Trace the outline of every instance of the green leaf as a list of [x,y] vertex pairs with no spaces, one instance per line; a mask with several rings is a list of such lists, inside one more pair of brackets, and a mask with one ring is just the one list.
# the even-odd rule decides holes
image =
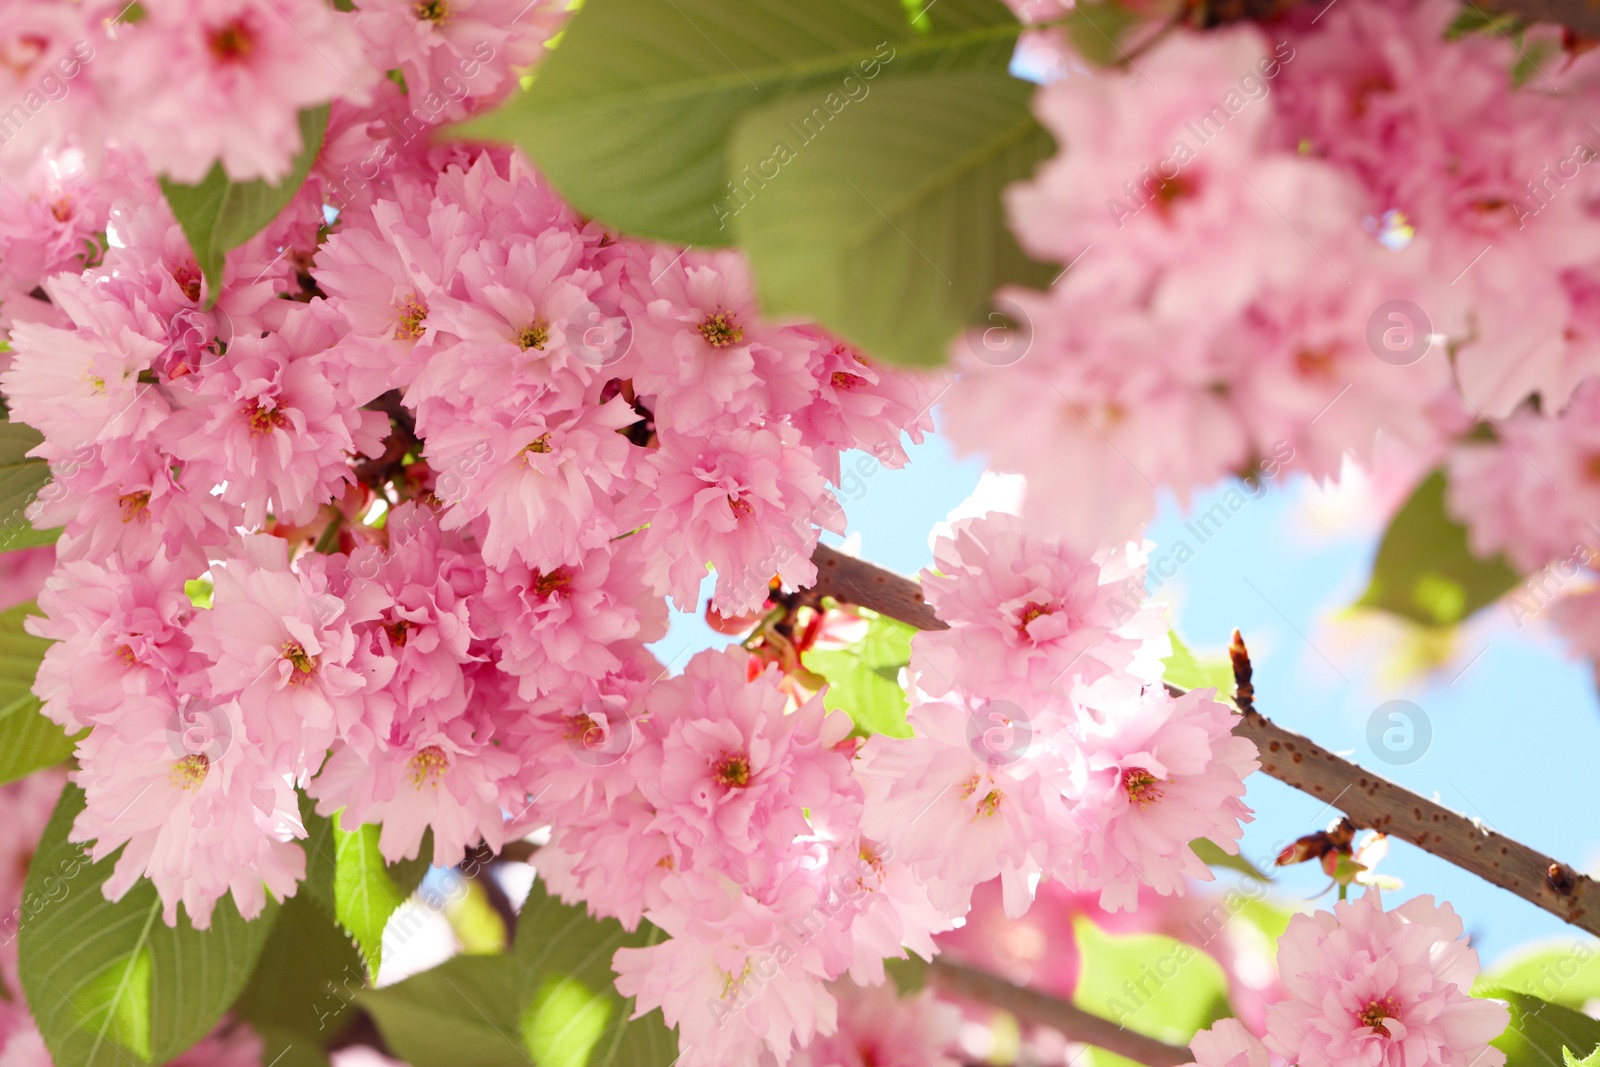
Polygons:
[[[302,889],[345,926],[338,884],[343,883],[343,907],[371,920],[369,927],[376,923],[376,911],[381,901],[391,897],[389,889],[374,875],[371,888],[363,884],[362,867],[369,871],[380,830],[377,826],[360,828],[371,839],[352,852],[353,842],[345,841],[343,854],[335,833],[333,820],[316,814],[314,801],[301,793],[299,800],[301,818],[308,835],[303,843],[307,857],[307,874]],[[432,853],[432,833],[429,829],[424,834],[417,858],[384,865],[383,870],[393,891],[401,903],[410,898],[429,868],[428,858]],[[381,952],[382,935],[389,916],[384,916],[384,926],[378,927],[378,944]],[[379,960],[373,960],[371,966],[375,975]],[[353,928],[346,926],[346,930],[355,936]],[[345,867],[341,875],[341,859]]]
[[996,69],[884,78],[861,106],[845,109],[822,131],[810,134],[806,117],[818,103],[813,96],[793,95],[750,113],[736,126],[731,159],[771,178],[756,181],[729,217],[755,270],[762,307],[768,315],[812,317],[880,359],[902,364],[930,365],[944,362],[952,338],[974,324],[993,329],[1004,320],[989,307],[994,290],[1009,283],[1047,286],[1058,270],[1026,258],[1006,224],[1000,197],[1003,187],[1030,174],[1055,149],[1028,106],[1035,87]]
[[1190,847],[1200,859],[1210,867],[1219,867],[1244,874],[1258,881],[1271,881],[1270,876],[1261,871],[1241,855],[1233,855],[1226,852],[1215,843],[1205,838],[1199,838],[1190,842]]
[[415,1067],[530,1067],[520,1038],[516,963],[510,956],[468,956],[464,954],[389,987],[363,992],[357,1000],[373,1017],[392,1053]]
[[1527,994],[1496,988],[1490,988],[1474,994],[1508,1002],[1511,1019],[1507,1031],[1489,1043],[1507,1054],[1507,1067],[1566,1067],[1565,1049],[1595,1049],[1600,1043],[1600,1022],[1578,1012]]
[[594,920],[581,908],[570,906],[547,894],[542,882],[536,882],[520,913],[514,950],[519,986],[524,992],[518,1023],[527,1048],[538,1067],[667,1067],[677,1059],[677,1040],[656,1009],[633,1021],[634,1001],[616,992],[611,962],[617,948],[654,945],[664,938],[660,930],[643,921],[633,934],[626,933],[615,919]]
[[981,68],[1003,73],[1022,27],[999,0],[943,0],[930,7],[926,33],[912,26],[899,0],[672,0],[588,0],[567,26],[562,43],[542,61],[531,88],[494,113],[466,124],[467,135],[514,141],[525,149],[573,207],[629,234],[700,246],[726,245],[733,236],[721,223],[729,209],[729,179],[740,180],[727,147],[740,116],[785,94],[807,94],[825,113],[856,96],[846,109],[863,110],[888,81],[913,73]]
[[1555,58],[1560,48],[1555,42],[1543,39],[1530,42],[1526,41],[1524,33],[1519,29],[1513,38],[1519,58],[1513,66],[1510,77],[1512,88],[1523,87],[1535,73],[1542,73],[1542,67]]
[[225,255],[264,229],[288,205],[304,182],[322,146],[330,113],[327,104],[302,110],[299,115],[302,148],[293,161],[290,173],[278,185],[259,180],[239,183],[229,179],[220,163],[216,163],[203,181],[194,186],[161,179],[162,191],[185,235],[208,284],[207,307],[217,299],[221,287]]
[[300,815],[308,836],[302,844],[307,858],[306,875],[301,892],[307,893],[316,899],[326,911],[337,916],[337,905],[334,886],[337,869],[337,849],[334,841],[332,820],[315,813],[315,802],[303,793],[297,793]]
[[1173,653],[1162,661],[1164,666],[1163,679],[1170,684],[1184,689],[1216,688],[1219,699],[1226,701],[1234,691],[1235,681],[1231,660],[1225,652],[1220,658],[1215,656],[1197,657],[1175,631],[1168,631]]
[[1576,1058],[1570,1050],[1563,1048],[1563,1054],[1565,1061],[1566,1067],[1600,1067],[1600,1047],[1597,1048],[1582,1060]]
[[51,477],[48,463],[43,458],[31,458],[26,454],[43,442],[42,435],[26,424],[4,420],[0,424],[0,552],[55,543],[61,531],[59,527],[43,531],[35,530],[25,515],[26,508],[32,504]]
[[887,958],[884,962],[885,972],[894,985],[899,995],[903,997],[910,996],[922,990],[927,984],[928,962],[911,951],[905,959]]
[[1529,20],[1524,16],[1506,13],[1489,12],[1475,5],[1461,10],[1445,32],[1445,39],[1453,41],[1475,33],[1481,33],[1492,36],[1510,35],[1519,33],[1529,25]]
[[233,1010],[259,1030],[279,1031],[287,1044],[320,1046],[337,1034],[355,997],[367,985],[367,973],[360,955],[350,937],[337,925],[333,915],[313,895],[303,891],[284,903],[249,982]]
[[444,903],[443,913],[462,951],[471,954],[491,954],[505,951],[508,943],[508,935],[505,921],[492,902],[481,880],[473,878],[461,880],[465,891]]
[[1592,941],[1560,941],[1534,948],[1479,978],[1478,985],[1485,988],[1496,987],[1529,994],[1563,1006],[1580,1009],[1591,1000],[1600,999],[1600,952]]
[[1125,1028],[1174,1044],[1187,1044],[1198,1030],[1231,1013],[1227,998],[1227,979],[1220,965],[1210,955],[1184,942],[1156,934],[1111,935],[1081,916],[1073,924],[1083,966],[1073,999],[1076,1006],[1112,1020]]
[[896,737],[909,737],[913,734],[906,721],[907,697],[899,682],[899,671],[909,663],[911,638],[917,632],[914,627],[866,609],[856,609],[869,622],[867,634],[858,642],[839,650],[811,650],[803,654],[803,665],[827,678],[829,684],[823,695],[824,705],[830,710],[844,710],[851,718],[859,734],[866,735],[881,733]]
[[1521,577],[1499,555],[1485,561],[1470,552],[1464,527],[1449,516],[1445,508],[1446,478],[1442,469],[1429,474],[1394,517],[1378,549],[1370,583],[1357,606],[1376,608],[1426,626],[1447,627],[1456,625],[1515,586]]
[[1066,17],[1066,31],[1075,51],[1086,60],[1100,66],[1110,66],[1128,62],[1128,57],[1121,47],[1121,40],[1126,31],[1139,22],[1139,16],[1129,8],[1113,1],[1077,3]]
[[23,621],[28,615],[37,613],[36,604],[29,602],[0,613],[0,783],[12,781],[45,767],[60,763],[72,754],[74,742],[61,728],[41,714],[41,701],[30,692],[43,656],[51,642],[24,632]]
[[42,903],[24,915],[19,940],[21,985],[56,1067],[125,1067],[129,1062],[166,1063],[206,1035],[243,990],[274,924],[278,907],[270,902],[264,916],[249,924],[240,917],[230,896],[218,901],[208,931],[197,931],[181,913],[176,928],[162,923],[162,905],[151,882],[141,879],[116,903],[105,900],[101,890],[115,863],[111,857],[91,865],[86,848],[66,840],[71,824],[84,807],[84,794],[75,786],[67,786],[30,865],[23,896]]
[[340,824],[340,813],[333,817],[332,835],[336,853],[336,869],[334,875],[335,912],[340,923],[355,939],[373,975],[378,974],[381,963],[383,934],[389,918],[405,901],[409,893],[402,893],[385,864],[379,848],[380,827],[373,824],[360,825],[354,831],[345,831]]
[[433,852],[433,840],[431,827],[424,832],[417,857],[410,859],[401,859],[388,865],[387,869],[391,878],[402,897],[408,899],[415,892],[430,869]]

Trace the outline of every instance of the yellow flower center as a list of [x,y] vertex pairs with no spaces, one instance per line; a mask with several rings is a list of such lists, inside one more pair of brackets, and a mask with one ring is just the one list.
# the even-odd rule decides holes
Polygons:
[[261,437],[287,425],[287,417],[281,409],[275,407],[269,408],[261,406],[259,400],[252,400],[242,410],[250,427],[252,437]]
[[1371,1002],[1356,1016],[1363,1025],[1370,1027],[1374,1034],[1389,1038],[1389,1032],[1383,1024],[1385,1019],[1398,1018],[1401,1008],[1394,997],[1386,997]]
[[1031,637],[1028,632],[1028,628],[1031,623],[1040,617],[1052,614],[1054,609],[1051,605],[1034,602],[1029,602],[1024,608],[1019,618],[1018,631],[1024,637]]
[[547,321],[541,319],[537,319],[517,332],[515,340],[524,351],[531,349],[543,350],[548,340],[549,334]]
[[188,792],[194,792],[201,786],[209,769],[209,760],[204,754],[193,753],[178,761],[170,773],[170,780],[174,786]]
[[1122,784],[1132,802],[1136,803],[1142,808],[1160,799],[1163,795],[1160,786],[1162,781],[1143,768],[1128,768],[1123,772]]
[[316,658],[306,652],[302,645],[295,641],[291,640],[284,643],[282,650],[282,658],[288,661],[293,667],[294,671],[289,680],[291,685],[298,685],[315,672],[318,666]]
[[413,292],[397,310],[399,317],[394,335],[395,339],[403,340],[407,339],[414,340],[421,338],[425,332],[424,323],[428,314],[428,307]]
[[449,769],[450,765],[448,757],[440,747],[430,745],[417,752],[409,761],[409,773],[412,784],[419,789],[426,785],[437,785],[438,781]]
[[743,788],[749,785],[751,773],[748,757],[742,754],[726,754],[714,765],[713,770],[717,781],[724,786],[730,788]]
[[147,517],[147,510],[151,495],[148,491],[140,491],[118,497],[122,513],[122,521],[126,523]]
[[712,347],[718,349],[740,342],[743,336],[743,331],[730,314],[719,310],[701,323],[698,327],[699,332]]

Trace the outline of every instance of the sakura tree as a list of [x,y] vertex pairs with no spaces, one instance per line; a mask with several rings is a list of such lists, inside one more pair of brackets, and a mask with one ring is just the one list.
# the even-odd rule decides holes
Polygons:
[[[1298,694],[1262,687],[1241,633],[1215,661],[1183,644],[1162,590],[1191,547],[1150,538],[1164,499],[1218,524],[1276,483],[1366,484],[1366,516],[1383,527],[1354,624],[1436,651],[1486,609],[1547,618],[1575,657],[1600,657],[1600,242],[1599,13],[1576,0],[1081,0],[5,0],[0,19],[0,567],[0,1067],[180,1064],[468,1067],[955,1067],[961,1063],[1234,1067],[1523,1067],[1600,1063],[1600,884],[1565,860],[1405,788],[1265,716]],[[952,515],[915,580],[842,550],[852,479],[906,465],[937,425],[946,441],[1026,486],[1015,506]],[[1389,846],[1423,850],[1571,924],[1574,942],[1485,973],[1468,934],[1497,923],[1379,869]],[[1257,856],[1240,852],[1263,776],[1317,798],[1330,820]],[[1292,900],[1267,870],[1309,862],[1327,875],[1322,898]],[[717,639],[676,660],[661,641],[703,623]]]

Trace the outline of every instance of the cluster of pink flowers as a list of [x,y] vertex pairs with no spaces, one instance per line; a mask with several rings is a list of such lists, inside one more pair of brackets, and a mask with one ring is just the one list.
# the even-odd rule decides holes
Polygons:
[[[199,927],[228,892],[247,917],[294,891],[305,870],[295,786],[350,821],[380,822],[385,856],[414,856],[430,828],[439,865],[558,817],[575,790],[606,800],[589,733],[650,693],[662,759],[682,760],[710,745],[692,694],[669,731],[672,685],[700,686],[700,673],[651,689],[665,672],[645,647],[664,635],[668,598],[691,607],[712,564],[717,608],[731,615],[761,609],[774,576],[803,585],[820,530],[842,528],[834,494],[844,450],[868,448],[889,466],[904,463],[903,435],[927,431],[939,378],[888,372],[813,326],[762,321],[744,263],[735,253],[683,251],[626,241],[575,215],[518,154],[458,145],[431,147],[424,132],[502,98],[558,26],[565,4],[480,1],[330,5],[211,0],[108,9],[33,3],[5,33],[21,88],[86,39],[72,94],[48,104],[4,150],[19,177],[0,194],[6,396],[12,417],[41,431],[54,482],[29,511],[37,527],[64,525],[35,631],[54,640],[36,685],[48,716],[84,737],[76,777],[89,802],[72,835],[118,860],[110,895],[150,876],[173,922],[180,904]],[[756,817],[760,788],[733,809],[651,829],[689,862],[739,823],[751,848],[805,834],[831,811],[853,822],[848,755],[835,751],[847,719],[781,715],[776,748],[762,747],[774,705],[748,696],[748,758],[791,768],[810,801]],[[301,145],[297,112],[323,103],[332,117],[310,178],[267,230],[228,255],[220,287],[203,275],[155,180],[197,181],[217,162],[234,179],[282,178]],[[652,804],[706,804],[699,783],[662,774]],[[761,853],[743,874],[763,885],[783,882],[788,858]],[[215,108],[170,127],[180,99]],[[576,785],[561,758],[577,753],[584,781]],[[655,896],[635,886],[633,920]]]
[[933,936],[961,924],[976,885],[1000,876],[1012,915],[1025,910],[1041,874],[1098,895],[1109,907],[1131,908],[1142,884],[1166,894],[1183,892],[1185,876],[1211,877],[1188,843],[1203,835],[1233,849],[1248,818],[1241,780],[1256,768],[1253,744],[1231,735],[1232,713],[1206,691],[1172,698],[1157,680],[1168,645],[1159,611],[1127,604],[1144,577],[1130,551],[1096,560],[1024,534],[1011,516],[963,520],[936,552],[938,572],[924,575],[929,603],[950,627],[912,640],[910,738],[877,734],[860,743],[848,718],[784,677],[779,665],[743,649],[701,652],[675,678],[651,679],[639,666],[617,671],[584,692],[536,703],[525,758],[543,760],[540,804],[558,815],[537,861],[541,876],[562,895],[633,927],[644,917],[671,936],[659,945],[617,952],[618,987],[679,1028],[684,1063],[749,1063],[761,1051],[780,1060],[839,1026],[839,1005],[827,983],[880,984],[886,958],[935,954]]
[[1197,1035],[1192,1044],[1197,1067],[1267,1067],[1278,1060],[1304,1067],[1409,1067],[1423,1063],[1440,1067],[1505,1067],[1506,1054],[1488,1044],[1505,1030],[1511,1015],[1503,1002],[1469,996],[1479,970],[1477,955],[1463,936],[1463,923],[1448,904],[1436,904],[1431,896],[1416,897],[1386,912],[1376,889],[1368,889],[1359,900],[1339,902],[1330,912],[1294,916],[1278,945],[1278,961],[1286,995],[1268,1008],[1265,1036],[1259,1038],[1238,1020],[1228,1019]]
[[[128,6],[27,0],[1,32],[0,126],[0,331],[8,350],[0,380],[10,418],[39,430],[54,480],[27,512],[36,528],[63,526],[31,628],[52,643],[34,685],[46,715],[81,738],[73,777],[88,801],[71,834],[97,861],[119,852],[108,896],[150,878],[166,914],[205,927],[225,894],[248,919],[305,878],[299,790],[348,824],[378,823],[385,858],[415,857],[431,831],[435,865],[549,827],[536,867],[552,890],[632,929],[648,919],[667,939],[616,953],[617,988],[679,1029],[683,1064],[943,1063],[955,1017],[928,997],[900,1002],[882,992],[885,959],[933,955],[993,878],[1009,915],[1025,911],[1041,881],[1117,912],[1211,875],[1188,845],[1199,837],[1236,852],[1257,752],[1210,690],[1173,696],[1160,683],[1166,624],[1144,601],[1143,551],[1125,541],[1148,515],[1154,485],[1196,486],[1285,447],[1320,475],[1379,430],[1435,450],[1462,423],[1441,352],[1401,369],[1350,348],[1377,303],[1411,293],[1451,332],[1468,312],[1421,284],[1414,263],[1444,261],[1461,249],[1431,235],[1391,253],[1358,225],[1378,194],[1422,228],[1433,210],[1475,218],[1454,194],[1396,188],[1381,163],[1293,145],[1367,136],[1367,118],[1316,105],[1319,84],[1372,85],[1372,71],[1311,58],[1366,33],[1414,40],[1439,9],[1427,4],[1386,16],[1358,0],[1276,52],[1251,30],[1175,39],[1147,58],[1163,89],[1146,99],[1115,78],[1047,87],[1040,113],[1075,147],[1012,198],[1026,244],[1044,256],[1094,255],[1047,296],[1023,297],[1039,350],[1018,368],[975,367],[952,411],[963,440],[1035,411],[1045,424],[999,460],[1035,473],[1030,525],[1001,514],[958,522],[923,581],[944,630],[917,635],[906,677],[913,737],[860,736],[846,711],[828,712],[793,644],[700,652],[676,676],[648,647],[666,634],[669,606],[697,608],[710,569],[709,611],[729,624],[775,611],[774,588],[809,585],[820,533],[842,531],[841,454],[859,448],[896,467],[928,429],[943,377],[888,370],[814,325],[763,320],[740,255],[628,241],[573,212],[518,153],[430,139],[428,132],[503,99],[562,23],[564,3],[519,0],[152,0]],[[324,105],[327,131],[308,178],[279,216],[206,278],[157,181],[283,179]],[[1283,103],[1255,101],[1174,177],[1130,190],[1204,97],[1245,71],[1283,86]],[[1513,381],[1483,367],[1460,386],[1501,415],[1534,389],[1554,408],[1576,389],[1575,360],[1562,356]],[[1484,1021],[1441,992],[1384,1018],[1451,1019],[1450,1048],[1469,1048]],[[1446,122],[1425,91],[1390,71],[1397,124]],[[261,1042],[230,1026],[191,1055],[250,1062]],[[1398,965],[1438,979],[1438,952],[1411,934]],[[0,1000],[0,1055],[38,1036]],[[1567,128],[1556,97],[1508,113]],[[1115,172],[1120,209],[1081,207]],[[1373,982],[1301,969],[1290,992],[1321,983]],[[1460,62],[1488,70],[1499,54],[1476,43]],[[1031,457],[1064,449],[1074,458],[1042,475]]]
[[[1347,456],[1369,462],[1379,442],[1427,469],[1481,420],[1500,420],[1536,400],[1531,420],[1560,418],[1584,381],[1600,373],[1597,242],[1600,147],[1585,103],[1598,61],[1582,50],[1562,55],[1557,27],[1530,28],[1522,48],[1501,32],[1446,33],[1463,10],[1448,0],[1347,0],[1297,6],[1270,23],[1167,35],[1126,67],[1079,77],[1070,63],[1034,64],[1059,76],[1037,92],[1035,111],[1063,148],[1007,197],[1014,231],[1032,254],[1071,267],[1046,293],[999,293],[1024,332],[997,351],[972,334],[952,348],[966,372],[945,399],[955,440],[1030,479],[1026,513],[1033,528],[1062,535],[1084,550],[1138,534],[1164,487],[1181,495],[1276,459],[1318,478],[1337,477]],[[1560,471],[1521,461],[1513,446],[1499,462],[1524,499],[1547,491],[1533,466],[1567,490]],[[1494,529],[1537,520],[1502,498]],[[1050,18],[1049,5],[1015,2],[1025,17]],[[1065,46],[1045,30],[1033,47]]]
[[1520,628],[1529,619],[1546,613],[1575,652],[1591,660],[1600,660],[1600,592],[1592,578],[1600,568],[1600,381],[1590,379],[1579,385],[1564,409],[1547,413],[1530,404],[1494,426],[1494,434],[1465,439],[1452,450],[1448,463],[1448,506],[1465,524],[1471,549],[1483,557],[1501,556],[1528,578],[1505,601],[1511,618]]
[[803,584],[820,528],[838,528],[842,515],[828,487],[845,448],[870,447],[888,464],[904,462],[901,434],[923,432],[936,379],[884,372],[812,326],[771,326],[757,317],[744,264],[732,253],[681,253],[622,241],[574,215],[516,155],[449,147],[395,160],[364,211],[346,207],[327,237],[330,193],[355,130],[389,133],[350,114],[292,206],[263,234],[232,254],[216,304],[148,171],[119,156],[115,197],[83,175],[103,218],[68,210],[59,226],[104,230],[102,252],[32,283],[43,296],[30,320],[10,323],[11,361],[2,381],[15,418],[41,430],[56,482],[30,512],[38,526],[66,525],[36,631],[55,640],[37,685],[48,715],[72,729],[94,728],[78,752],[89,805],[74,833],[104,855],[125,844],[111,893],[149,874],[174,918],[179,900],[202,926],[215,899],[231,890],[246,916],[293,890],[304,869],[292,782],[305,783],[323,811],[383,824],[386,855],[413,855],[431,826],[439,864],[534,820],[543,736],[528,725],[543,707],[572,708],[645,687],[661,670],[643,646],[664,634],[666,596],[693,605],[709,560],[718,571],[714,602],[730,613],[760,608],[773,573]]
[[1251,811],[1243,804],[1244,778],[1258,768],[1254,744],[1232,735],[1233,711],[1204,689],[1173,698],[1160,682],[1161,659],[1170,649],[1160,611],[1139,607],[1144,565],[1132,546],[1089,559],[1064,544],[1032,537],[1012,515],[995,514],[960,521],[935,547],[936,570],[922,575],[928,601],[949,628],[915,636],[909,672],[911,740],[875,736],[863,747],[863,772],[874,784],[866,827],[929,885],[935,903],[957,916],[966,911],[974,886],[999,876],[1010,916],[1025,912],[1041,875],[1076,889],[1100,891],[1101,905],[1116,911],[1134,906],[1141,882],[1165,894],[1183,892],[1184,877],[1211,878],[1188,844],[1202,836],[1233,852]]
[[6,61],[0,74],[0,99],[8,110],[0,134],[0,167],[15,175],[34,167],[43,153],[73,144],[97,159],[110,141],[137,152],[153,170],[182,183],[198,183],[217,164],[233,179],[281,181],[304,146],[298,113],[319,106],[362,107],[385,97],[384,72],[398,71],[405,87],[391,116],[414,135],[504,97],[516,83],[510,69],[530,66],[567,16],[561,0],[364,0],[347,11],[320,0],[94,0],[66,5],[47,0],[21,0],[8,8],[8,24],[0,34]]

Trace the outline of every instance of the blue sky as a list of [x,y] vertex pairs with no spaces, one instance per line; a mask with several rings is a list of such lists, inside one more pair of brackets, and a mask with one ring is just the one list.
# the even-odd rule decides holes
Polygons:
[[[1397,631],[1342,625],[1337,619],[1362,591],[1377,543],[1375,532],[1321,529],[1310,519],[1319,493],[1306,479],[1294,479],[1246,505],[1202,544],[1184,522],[1194,517],[1169,500],[1149,533],[1158,553],[1185,537],[1198,552],[1157,593],[1171,604],[1177,629],[1200,652],[1220,652],[1237,625],[1253,653],[1258,707],[1272,719],[1390,779],[1579,868],[1593,871],[1600,860],[1600,828],[1587,816],[1595,753],[1600,752],[1600,720],[1591,668],[1567,658],[1551,633],[1535,624],[1518,630],[1502,605],[1489,608],[1462,632],[1455,653],[1434,672],[1403,682],[1385,681],[1384,661],[1399,643]],[[937,435],[912,450],[913,462],[903,471],[879,470],[847,486],[843,495],[851,534],[860,533],[863,557],[908,575],[929,563],[928,531],[971,494],[983,471],[980,461],[955,459],[945,439]],[[1579,940],[1586,936],[1533,905],[1397,840],[1381,870],[1405,881],[1396,898],[1428,893],[1453,902],[1488,965],[1530,940]],[[1242,852],[1260,867],[1269,864],[1278,844],[1326,826],[1337,814],[1320,801],[1258,774],[1247,783],[1258,820],[1247,828]],[[1431,738],[1423,749],[1420,726],[1408,736],[1395,721],[1381,718],[1373,737],[1416,746],[1417,759],[1401,765],[1383,761],[1369,739],[1369,726],[1381,704],[1409,700],[1426,718]],[[677,670],[692,651],[726,642],[691,616],[677,616],[672,633],[655,650]],[[1277,891],[1287,901],[1312,899],[1328,882],[1312,864],[1280,872]],[[1193,502],[1201,512],[1222,496],[1222,487]]]

